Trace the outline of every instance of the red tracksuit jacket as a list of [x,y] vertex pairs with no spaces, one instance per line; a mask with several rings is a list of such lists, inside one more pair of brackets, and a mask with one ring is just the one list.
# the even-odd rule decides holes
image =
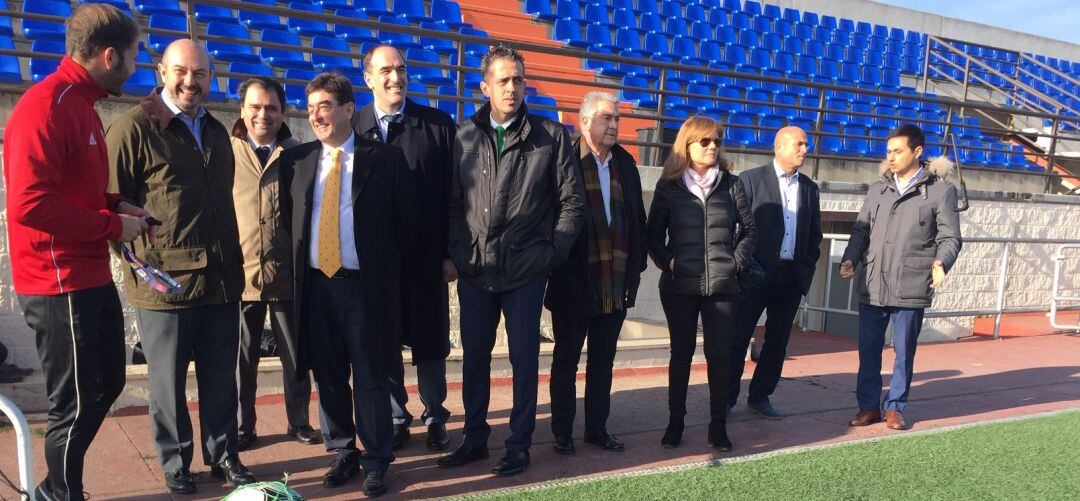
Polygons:
[[119,238],[122,227],[120,217],[111,210],[119,203],[120,196],[106,193],[109,180],[109,164],[102,122],[93,105],[107,94],[80,65],[66,56],[55,73],[28,89],[15,106],[5,127],[3,151],[4,176],[7,189],[7,229],[15,293],[27,295],[54,295],[101,286],[112,281],[107,241]]

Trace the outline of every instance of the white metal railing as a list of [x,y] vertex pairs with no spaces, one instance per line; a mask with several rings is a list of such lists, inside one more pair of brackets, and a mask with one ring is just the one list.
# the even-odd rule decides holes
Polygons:
[[[1080,304],[1072,306],[1060,306],[1057,302],[1071,302],[1080,303],[1080,296],[1064,296],[1059,293],[1061,269],[1066,249],[1080,249],[1080,240],[1069,239],[1014,238],[977,237],[963,239],[964,244],[977,243],[990,243],[1001,244],[1002,249],[999,264],[995,308],[961,310],[938,310],[928,309],[923,318],[994,315],[993,339],[999,339],[1002,315],[1006,313],[1028,313],[1039,312],[1048,313],[1051,317],[1051,325],[1058,329],[1080,330],[1080,325],[1063,325],[1056,323],[1055,315],[1060,311],[1080,310]],[[1055,267],[1050,305],[1046,307],[1007,307],[1006,302],[1006,292],[1007,272],[1011,247],[1015,244],[1029,244],[1060,245],[1053,258]],[[830,233],[822,236],[828,244],[829,253],[826,257],[825,282],[822,304],[811,304],[810,294],[806,296],[802,305],[802,326],[807,324],[809,312],[858,316],[858,310],[849,309],[854,291],[854,281],[847,281],[847,308],[833,308],[826,305],[832,294],[833,256],[838,242],[847,242],[851,235]]]
[[34,490],[34,476],[32,456],[30,428],[25,417],[15,404],[4,395],[0,395],[0,409],[12,423],[16,432],[16,442],[19,471],[19,487],[24,493],[21,498],[31,501],[35,501]]

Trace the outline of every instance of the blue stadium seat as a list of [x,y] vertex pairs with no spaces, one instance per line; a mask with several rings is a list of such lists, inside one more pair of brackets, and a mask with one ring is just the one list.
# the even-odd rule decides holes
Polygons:
[[392,10],[395,16],[403,17],[411,23],[416,24],[423,22],[430,22],[435,20],[425,12],[423,0],[393,0],[392,5]]
[[796,9],[792,8],[784,8],[783,11],[782,19],[788,21],[792,23],[796,23],[800,22],[800,11]]
[[731,11],[716,7],[712,7],[709,11],[709,21],[716,26],[725,26],[730,25],[730,17],[729,15]]
[[261,41],[297,47],[295,50],[277,49],[266,47],[261,47],[260,52],[262,59],[276,68],[284,68],[311,69],[312,65],[309,61],[305,60],[303,54],[300,50],[300,39],[298,34],[290,31],[264,30],[261,33]]
[[721,46],[718,42],[711,40],[702,40],[699,46],[699,57],[711,63],[715,62],[719,62],[723,60],[723,50]]
[[[63,22],[57,22],[25,19],[21,21],[23,37],[33,40],[48,40],[64,42],[65,38],[65,31]],[[22,5],[22,12],[58,16],[65,18],[70,17],[72,13],[70,3],[50,0],[34,0],[32,1],[24,1]]]
[[760,47],[767,50],[775,52],[778,51],[783,50],[783,38],[779,35],[775,33],[766,33],[762,35]]
[[724,63],[734,68],[744,67],[747,64],[746,47],[740,45],[734,44],[725,46],[725,56]]
[[[406,51],[410,49],[417,49],[422,48],[413,35],[408,34],[387,29],[379,29],[378,36],[382,43],[391,45],[402,51]],[[389,16],[383,16],[379,18],[379,22],[401,26],[410,26],[409,22],[401,17]]]
[[762,16],[762,10],[761,3],[755,0],[746,0],[743,4],[742,12],[743,12],[751,16]]
[[805,42],[804,50],[800,53],[807,56],[813,57],[817,59],[823,58],[825,53],[825,47],[824,43],[818,40],[810,40]]
[[787,94],[779,94],[774,97],[773,101],[775,105],[773,108],[774,113],[782,117],[787,120],[793,120],[799,117],[798,110],[791,107],[797,104],[795,97]]
[[637,0],[636,5],[636,11],[643,13],[658,13],[659,11],[657,0]]
[[732,99],[728,101],[717,100],[706,112],[710,113],[723,115],[739,113],[744,111],[743,104],[740,102],[742,98],[739,91],[731,88],[719,88],[716,93],[718,97]]
[[731,26],[740,30],[752,30],[753,28],[752,20],[750,16],[743,12],[733,12],[731,18]]
[[746,113],[753,114],[762,117],[772,113],[771,107],[767,104],[760,104],[749,102],[750,101],[755,101],[767,103],[770,102],[770,95],[768,92],[761,90],[751,90],[746,93],[746,99],[748,102],[744,104]]
[[146,16],[152,16],[156,14],[172,16],[184,16],[185,12],[181,9],[177,0],[134,0],[134,10]]
[[[480,57],[466,54],[462,63],[459,65],[458,61],[457,54],[451,54],[449,62],[450,65],[462,66],[471,70],[462,72],[466,88],[474,90],[479,90],[479,84],[482,78],[479,72],[480,64]],[[448,75],[451,79],[456,82],[458,75],[457,71],[453,70],[448,70]]]
[[202,23],[218,22],[216,23],[235,23],[238,21],[233,16],[229,8],[199,4],[195,4],[194,9],[195,20]]
[[[870,127],[872,119],[871,117],[862,115],[849,114],[847,121],[848,124],[863,127]],[[857,102],[851,105],[851,113],[861,113],[868,114],[872,113],[872,108],[870,104]]]
[[740,0],[724,0],[722,5],[724,9],[730,12],[738,11],[742,10],[742,6]]
[[887,39],[875,36],[870,38],[870,43],[868,49],[873,52],[884,53],[887,51]]
[[[595,59],[585,59],[585,67],[603,76],[616,78],[620,78],[625,75],[625,72],[619,68],[615,62]],[[590,47],[587,52],[599,54],[612,55],[612,51],[606,48],[598,47]]]
[[[658,102],[656,95],[645,91],[629,89],[621,89],[621,99],[631,103],[641,108],[649,108],[656,109]],[[651,88],[648,80],[641,76],[628,76],[623,78],[622,83],[622,87]]]
[[[0,35],[9,37],[10,38],[14,36],[14,31],[11,18],[6,16],[0,16]],[[0,9],[8,11],[9,7],[6,0],[0,0]]]
[[720,26],[716,28],[715,40],[726,46],[732,44],[738,44],[739,36],[738,31],[734,28],[730,26]]
[[343,74],[362,75],[363,69],[357,67],[350,55],[352,52],[348,42],[342,38],[334,38],[317,36],[312,38],[312,48],[330,50],[341,53],[337,55],[330,55],[311,53],[311,62],[314,67],[321,71],[336,71]]
[[817,75],[817,60],[815,57],[807,55],[800,55],[795,69],[789,73],[790,78],[803,80],[811,78]]
[[[288,30],[287,24],[282,23],[279,16],[272,14],[239,10],[238,17],[240,23],[250,29],[267,30],[276,30],[283,31]],[[249,3],[271,6],[276,6],[276,0],[245,0]]]
[[611,15],[607,5],[600,3],[590,3],[585,5],[585,13],[584,17],[587,22],[591,24],[599,24],[607,27],[608,29],[613,30],[619,27],[611,22]]
[[839,124],[845,123],[847,120],[847,114],[846,114],[848,103],[846,99],[830,97],[825,100],[825,107],[826,111],[823,118],[824,123]]
[[[188,32],[186,17],[179,17],[162,14],[154,14],[149,17],[148,26],[151,28]],[[159,54],[163,52],[169,43],[182,37],[171,35],[150,33],[147,35],[149,48],[154,52]]]
[[530,114],[543,116],[556,121],[560,121],[558,111],[554,109],[541,109],[540,106],[549,107],[553,108],[557,106],[556,100],[550,96],[534,95],[536,96],[526,95],[524,101],[529,109]]
[[[206,41],[207,52],[216,59],[221,61],[236,62],[261,63],[262,59],[255,54],[252,46],[230,42],[212,41]],[[249,40],[248,30],[240,24],[216,22],[207,23],[206,34],[216,36],[239,40]]]
[[748,146],[757,141],[757,130],[744,126],[754,126],[753,116],[737,114],[728,118],[724,133],[724,142],[728,145],[737,145]]
[[557,19],[554,24],[553,31],[553,39],[561,42],[568,46],[583,49],[589,46],[582,37],[581,27],[578,22],[572,19]]
[[[426,86],[453,85],[455,82],[445,75],[443,68],[431,66],[415,65],[409,64],[409,77],[422,83]],[[408,49],[405,54],[406,60],[410,62],[417,61],[431,63],[441,63],[439,56],[433,51],[422,49]]]
[[744,29],[739,31],[738,42],[741,45],[751,48],[755,48],[760,46],[760,39],[757,32],[751,29]]
[[1007,168],[1009,164],[1008,158],[1008,154],[1005,150],[995,149],[994,150],[987,152],[986,166],[993,168]]
[[[848,155],[859,155],[857,156],[867,155],[869,148],[869,144],[867,139],[860,137],[849,137],[843,137],[842,144],[841,154]],[[844,126],[845,134],[848,134],[861,136],[865,135],[865,131],[860,124],[855,126]]]
[[664,33],[657,33],[646,33],[645,38],[644,51],[655,56],[671,57],[672,55],[669,38]]
[[615,43],[621,56],[626,57],[632,57],[643,58],[644,54],[641,41],[642,33],[638,30],[634,28],[620,28],[616,30],[615,39]]
[[819,17],[817,13],[808,11],[804,11],[802,14],[802,22],[815,26],[820,24]]
[[865,60],[864,50],[860,48],[853,46],[848,46],[844,51],[843,62],[849,62],[859,64],[864,64]]
[[749,63],[744,67],[756,69],[759,72],[763,69],[772,67],[772,52],[763,48],[755,48],[751,50],[751,55]]
[[[306,84],[295,83],[285,83],[284,85],[286,104],[294,107],[298,109],[306,109],[307,103],[306,88]],[[298,80],[304,82],[309,82],[314,79],[317,75],[315,71],[298,68],[293,68],[285,70],[285,80]],[[239,95],[237,99],[243,99]]]
[[[361,45],[369,42],[375,44],[379,43],[379,38],[373,35],[371,29],[343,24],[335,24],[334,31],[337,38],[341,38],[350,43]],[[367,17],[362,10],[356,9],[340,9],[335,12],[338,17],[360,19],[366,20]],[[319,37],[328,38],[332,38],[323,36]]]
[[454,30],[460,28],[463,24],[462,17],[459,4],[455,1],[451,0],[431,0],[430,7],[431,15],[436,21],[446,25],[449,29]]
[[667,108],[663,114],[663,115],[669,118],[663,122],[664,127],[670,129],[679,129],[689,116],[689,115],[686,111],[681,109]]
[[638,25],[637,15],[632,10],[626,9],[615,9],[612,15],[612,24],[614,24],[618,30],[629,29],[636,29]]
[[684,16],[686,20],[692,23],[697,22],[709,22],[708,11],[705,5],[694,3],[687,4]]
[[[819,112],[815,110],[818,106],[818,98],[814,97],[802,97],[800,100],[800,105],[808,109],[797,110],[797,116],[796,120],[806,120],[812,123],[816,122],[819,117]],[[810,129],[803,129],[808,131]]]
[[750,148],[755,148],[761,150],[772,150],[772,145],[775,132],[784,126],[784,121],[779,117],[775,116],[771,116],[760,119],[758,125],[763,128],[756,133],[756,140],[750,144]]
[[557,0],[555,7],[555,15],[560,19],[572,20],[581,25],[587,24],[582,13],[580,4],[575,0]]
[[681,18],[668,18],[666,22],[664,31],[668,36],[673,38],[679,36],[689,36],[689,33],[686,22]]
[[429,98],[423,95],[429,94],[427,87],[422,83],[415,81],[410,81],[407,86],[409,99],[413,100],[413,101],[426,106],[430,106]]
[[242,75],[229,77],[226,85],[227,95],[229,99],[239,99],[238,92],[239,87],[242,82],[251,76],[258,76],[273,77],[273,72],[270,66],[259,63],[237,62],[231,62],[228,67],[228,72]]
[[[225,92],[221,91],[220,85],[217,77],[212,76],[210,80],[210,88],[207,97],[208,101],[215,102],[226,102],[228,98]],[[211,69],[214,67],[211,61]]]
[[357,9],[362,11],[368,18],[375,19],[381,16],[394,14],[389,8],[388,10],[385,0],[354,0],[354,5]]
[[851,85],[860,82],[859,67],[856,63],[844,62],[840,66],[840,74],[837,79],[837,83],[840,85]]
[[325,10],[350,9],[355,7],[347,0],[315,0],[311,2]]
[[960,149],[961,155],[960,155],[963,165],[974,167],[985,167],[987,162],[986,151],[966,148]]
[[355,109],[359,109],[374,101],[374,97],[371,91],[366,87],[355,85],[353,86],[355,103]]
[[[442,56],[448,56],[451,54],[456,53],[457,49],[452,40],[446,38],[421,35],[419,38],[419,43],[424,49],[431,50]],[[438,22],[421,22],[419,28],[443,32],[449,34],[449,29],[445,24]]]
[[[861,68],[860,82],[872,85],[875,87],[881,85],[882,70],[879,66],[866,65]],[[897,80],[897,86],[899,83]]]
[[[318,36],[335,36],[334,32],[328,28],[327,23],[299,17],[290,17],[287,24],[290,30],[301,35],[309,37]],[[317,13],[323,13],[322,7],[302,2],[289,2],[289,9]]]
[[787,52],[780,51],[775,53],[772,69],[786,73],[792,72],[796,70],[796,62],[795,55]]
[[681,58],[680,63],[685,65],[698,66],[705,66],[710,61],[697,55],[698,47],[697,41],[688,37],[680,36],[672,39],[672,53]]
[[803,22],[800,22],[794,25],[794,36],[802,40],[808,41],[813,39],[815,27]]
[[638,24],[638,28],[646,33],[655,32],[659,33],[664,31],[663,25],[664,21],[658,14],[652,13],[640,14]]
[[775,20],[782,18],[782,12],[780,7],[776,5],[771,4],[767,4],[763,6],[762,17],[763,17]]
[[831,81],[836,79],[840,76],[839,69],[839,62],[833,59],[822,59],[819,63],[819,67],[817,75]]
[[[833,135],[822,135],[820,138],[820,142],[819,151],[837,154],[841,153],[843,149],[842,141],[841,137]],[[821,132],[829,134],[840,134],[841,130],[839,125],[826,123],[821,126]]]
[[[141,96],[149,94],[157,85],[157,72],[151,68],[141,68],[137,67],[131,77],[124,83],[123,90],[125,94]],[[152,60],[149,54],[140,50],[136,57],[136,62],[141,63],[152,64]]]
[[[22,76],[18,57],[11,55],[0,55],[0,82],[11,83],[18,83],[22,81]],[[0,49],[14,50],[15,48],[13,41],[8,35],[0,36]]]
[[774,33],[782,37],[790,37],[795,36],[794,29],[792,22],[785,20],[779,20],[774,22],[773,33]]
[[820,17],[818,25],[824,27],[828,28],[831,30],[835,30],[839,28],[839,24],[835,16],[828,15],[824,15]]
[[590,47],[602,48],[610,50],[617,50],[618,47],[614,44],[611,35],[611,30],[608,26],[598,23],[586,25],[585,43]]
[[840,18],[836,29],[851,32],[856,32],[855,22],[851,19],[845,18]]
[[670,17],[683,18],[683,6],[682,2],[676,1],[663,1],[658,4],[660,9],[659,13],[666,17]]

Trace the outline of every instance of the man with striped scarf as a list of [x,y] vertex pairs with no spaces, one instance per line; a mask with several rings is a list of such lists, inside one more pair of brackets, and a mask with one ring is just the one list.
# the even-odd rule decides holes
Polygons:
[[579,114],[582,134],[577,142],[580,174],[586,189],[586,223],[565,262],[551,272],[544,305],[551,311],[555,343],[550,383],[554,451],[561,454],[574,454],[573,425],[576,406],[576,372],[583,344],[588,340],[586,373],[584,441],[609,451],[622,451],[624,446],[606,427],[610,404],[611,375],[618,337],[627,311],[634,303],[641,273],[646,265],[644,234],[646,220],[639,176],[634,159],[627,151],[616,144],[619,120],[618,99],[607,93],[593,92],[584,96]]

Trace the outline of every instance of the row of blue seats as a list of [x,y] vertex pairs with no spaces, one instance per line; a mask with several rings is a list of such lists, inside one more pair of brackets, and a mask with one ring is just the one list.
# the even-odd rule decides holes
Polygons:
[[[362,4],[354,7],[346,2],[322,2],[315,4],[301,0],[289,2],[286,6],[301,15],[305,12],[326,13],[324,9],[336,6],[333,15],[364,19],[388,18],[397,24],[405,23],[440,22],[448,28],[457,29],[463,25],[459,4],[450,0],[431,0],[431,9],[427,10],[422,0],[392,0],[393,6],[388,8],[383,0],[356,0]],[[194,10],[196,20],[201,22],[240,23],[260,29],[272,29],[289,30],[305,36],[323,35],[336,36],[335,32],[327,29],[326,24],[308,19],[290,17],[284,24],[277,15],[240,11],[237,18],[229,8],[196,4]],[[22,23],[22,35],[29,39],[36,40],[41,39],[63,41],[65,33],[62,22],[56,22],[26,19]],[[159,15],[181,17],[186,15],[176,0],[135,0],[135,11],[150,16]],[[22,12],[68,17],[72,14],[70,2],[51,0],[23,1]],[[130,13],[126,0],[92,0],[96,2],[113,4]],[[10,19],[4,17],[0,23],[0,34],[12,35],[3,31],[4,26],[11,30]],[[276,6],[276,0],[247,0],[249,3]],[[2,7],[6,9],[6,0],[0,0]]]

